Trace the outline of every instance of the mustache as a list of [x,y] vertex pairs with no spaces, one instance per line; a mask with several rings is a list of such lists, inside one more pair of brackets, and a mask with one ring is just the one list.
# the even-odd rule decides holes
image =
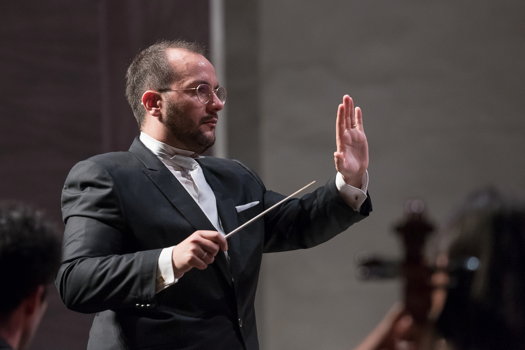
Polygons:
[[201,119],[201,123],[206,123],[212,121],[218,120],[218,115],[208,115],[206,116]]

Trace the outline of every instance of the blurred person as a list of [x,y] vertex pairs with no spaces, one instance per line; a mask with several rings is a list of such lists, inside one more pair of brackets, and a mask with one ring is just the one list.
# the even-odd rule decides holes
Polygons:
[[308,248],[326,241],[368,216],[372,206],[368,193],[368,146],[363,126],[362,112],[346,94],[337,110],[335,166],[334,177],[311,193],[289,200],[226,241],[225,234],[282,200],[285,196],[267,189],[255,173],[237,161],[202,155],[215,141],[215,129],[226,100],[226,89],[220,85],[214,68],[197,44],[180,41],[164,41],[148,47],[136,56],[128,69],[126,94],[141,132],[127,152],[116,152],[94,156],[75,165],[66,179],[62,195],[62,212],[66,226],[64,236],[64,257],[56,282],[61,297],[69,308],[83,313],[96,313],[89,336],[88,349],[259,349],[254,303],[263,253]]
[[0,202],[0,277],[3,282],[0,292],[0,349],[10,349],[19,350],[27,348],[36,330],[47,307],[46,296],[46,291],[50,282],[54,279],[60,263],[61,251],[61,239],[50,223],[38,212],[21,203],[9,202]]
[[490,188],[472,193],[454,215],[446,227],[434,237],[431,247],[436,270],[432,277],[433,294],[432,305],[427,322],[417,323],[401,302],[395,305],[378,325],[355,350],[476,350],[525,349],[525,202],[507,199],[497,191]]

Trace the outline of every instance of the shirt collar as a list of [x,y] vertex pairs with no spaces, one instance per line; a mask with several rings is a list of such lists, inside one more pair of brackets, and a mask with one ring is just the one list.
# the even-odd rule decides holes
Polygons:
[[158,157],[164,159],[173,157],[177,155],[186,157],[195,158],[199,158],[198,154],[194,152],[177,148],[169,145],[158,140],[143,132],[141,132],[139,138],[142,143],[151,151]]

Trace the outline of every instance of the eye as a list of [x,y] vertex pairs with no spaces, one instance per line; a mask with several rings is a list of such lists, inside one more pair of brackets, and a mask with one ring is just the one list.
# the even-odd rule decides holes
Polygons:
[[211,88],[209,85],[205,84],[201,84],[197,86],[196,91],[199,96],[208,99],[211,94]]

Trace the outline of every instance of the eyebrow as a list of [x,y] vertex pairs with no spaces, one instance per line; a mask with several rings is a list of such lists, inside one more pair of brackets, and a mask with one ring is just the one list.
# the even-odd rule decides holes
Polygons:
[[205,84],[211,86],[214,90],[222,85],[218,84],[215,86],[214,86],[207,81],[205,80],[194,80],[196,81],[192,81],[189,85],[193,85],[197,86],[201,84]]

